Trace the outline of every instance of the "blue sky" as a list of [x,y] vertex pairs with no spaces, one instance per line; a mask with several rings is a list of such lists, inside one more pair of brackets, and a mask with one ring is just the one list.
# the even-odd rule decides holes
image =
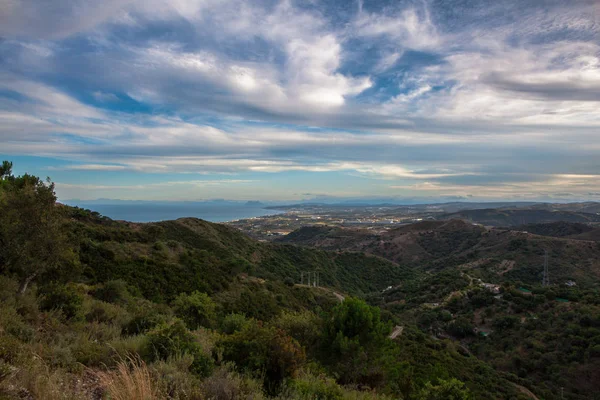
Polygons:
[[245,199],[290,200],[327,196],[440,200],[600,200],[600,9],[596,1],[512,0],[493,2],[485,0],[436,1],[146,0],[10,0],[0,5],[0,157],[14,161],[17,173],[27,172],[53,177],[60,200],[105,198],[155,200]]

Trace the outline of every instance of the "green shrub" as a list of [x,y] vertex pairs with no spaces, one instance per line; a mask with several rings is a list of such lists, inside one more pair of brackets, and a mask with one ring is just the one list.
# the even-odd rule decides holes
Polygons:
[[261,400],[264,396],[259,382],[235,372],[232,365],[226,364],[217,369],[212,375],[203,381],[202,386],[202,392],[205,398],[213,400],[248,399]]
[[190,329],[196,329],[200,327],[212,327],[216,318],[215,305],[211,298],[206,294],[195,291],[194,293],[188,294],[182,293],[174,300],[172,304],[175,314],[185,322]]
[[236,313],[231,313],[226,315],[222,322],[222,326],[221,328],[223,333],[228,334],[232,334],[243,329],[243,328],[248,322],[248,320],[244,314]]
[[28,342],[33,339],[35,332],[31,326],[24,322],[22,317],[17,312],[14,308],[10,307],[0,308],[0,327],[5,333],[13,336],[24,342]]
[[460,338],[463,338],[474,334],[474,326],[471,321],[463,317],[460,317],[448,324],[447,329],[450,334]]
[[425,386],[421,390],[416,397],[417,400],[467,400],[472,399],[469,390],[465,387],[464,383],[456,379],[452,378],[448,380],[441,380],[435,385],[431,384],[431,382],[427,382]]
[[93,296],[98,299],[108,303],[121,304],[125,304],[130,297],[126,282],[122,280],[113,280],[105,283],[99,287],[93,292]]
[[291,277],[287,277],[284,279],[284,283],[286,286],[293,287],[295,283],[293,279]]
[[141,359],[147,360],[152,358],[149,353],[149,341],[147,336],[143,334],[138,335],[128,336],[113,339],[106,345],[111,349],[115,359],[124,359],[128,356],[137,354]]
[[201,379],[189,371],[194,361],[194,357],[186,354],[181,356],[171,357],[167,360],[160,360],[152,365],[157,381],[157,385],[162,393],[168,394],[170,399],[187,399],[196,400],[203,399],[201,388]]
[[135,335],[147,332],[156,326],[168,322],[172,317],[172,311],[166,306],[157,305],[151,302],[145,300],[143,301],[139,301],[132,306],[135,310],[132,318],[123,326],[123,334],[128,335]]
[[212,358],[208,355],[204,353],[202,348],[191,332],[189,332],[184,324],[181,320],[174,320],[173,322],[158,326],[147,334],[149,353],[152,359],[166,360],[170,357],[180,356],[184,354],[190,355],[195,359],[189,368],[192,372],[201,376],[209,376],[214,364]]
[[80,316],[81,307],[83,302],[83,296],[77,292],[75,288],[71,286],[59,285],[51,285],[44,290],[40,303],[40,309],[44,311],[49,311],[55,309],[60,310],[67,319],[73,319]]
[[84,335],[82,335],[73,346],[72,349],[73,356],[75,357],[76,361],[88,367],[93,367],[100,366],[107,363],[109,360],[109,355],[110,349],[103,344]]
[[101,301],[94,301],[89,305],[89,309],[85,316],[85,320],[89,322],[112,323],[119,326],[125,325],[128,320],[130,319],[127,311],[119,306]]
[[289,388],[291,391],[291,397],[301,400],[310,400],[314,399],[325,400],[342,400],[344,397],[344,391],[333,379],[321,376],[317,377],[310,375],[304,375],[291,381],[290,380]]
[[283,312],[273,323],[273,325],[284,331],[305,346],[308,347],[315,345],[320,338],[323,327],[322,319],[312,312],[311,311],[295,312],[291,312]]
[[15,338],[15,337],[3,334],[0,334],[0,359],[6,362],[10,363],[14,363],[22,353],[24,349],[22,342]]
[[303,349],[296,340],[289,336],[283,331],[274,327],[265,327],[259,322],[253,321],[245,325],[242,330],[222,339],[219,345],[223,350],[223,358],[227,361],[231,361],[248,373],[253,374],[260,373],[264,374],[264,381],[266,389],[272,394],[286,378],[294,376],[299,368],[304,364],[305,356]]

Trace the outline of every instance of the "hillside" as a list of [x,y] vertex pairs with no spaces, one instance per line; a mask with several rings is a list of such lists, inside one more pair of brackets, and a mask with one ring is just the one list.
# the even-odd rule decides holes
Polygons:
[[[115,221],[88,210],[57,205],[52,185],[30,176],[14,177],[8,172],[0,181],[0,399],[116,399],[139,400],[180,399],[326,399],[347,400],[500,399],[557,398],[558,384],[565,389],[565,399],[582,400],[598,390],[600,319],[597,277],[598,243],[542,236],[479,226],[459,220],[423,222],[378,234],[361,229],[307,228],[291,234],[289,239],[327,248],[258,242],[230,227],[191,218],[144,224]],[[526,286],[540,278],[538,260],[546,249],[550,250],[552,287]],[[321,288],[297,283],[300,273],[318,271]],[[578,282],[576,288],[559,284],[566,276]],[[502,287],[489,284],[502,281]]]
[[[353,399],[430,398],[438,393],[450,393],[457,398],[525,398],[514,383],[518,378],[497,372],[475,357],[466,357],[452,341],[432,338],[413,325],[402,326],[403,334],[393,340],[388,337],[393,326],[404,322],[391,315],[350,296],[376,291],[398,282],[416,279],[415,272],[375,256],[349,252],[333,252],[280,244],[260,243],[227,226],[189,218],[152,224],[115,221],[86,210],[52,204],[52,187],[38,186],[23,193],[9,181],[0,199],[0,241],[6,244],[0,250],[0,399],[80,399],[121,398],[130,400],[274,398],[299,399],[314,398]],[[293,283],[301,271],[320,271],[321,289]],[[47,246],[34,232],[53,232]],[[26,218],[37,223],[23,224]]]
[[465,210],[454,213],[441,214],[435,218],[446,220],[455,219],[460,219],[488,226],[504,227],[532,224],[558,222],[559,221],[577,223],[596,223],[600,222],[600,215],[588,212],[563,211],[559,209],[480,209],[476,210]]
[[497,370],[511,373],[522,379],[521,384],[532,389],[539,398],[559,399],[562,390],[566,399],[591,399],[600,389],[600,348],[596,339],[600,333],[600,303],[596,290],[583,290],[558,284],[548,288],[505,283],[501,286],[487,286],[473,275],[472,269],[458,270],[446,270],[428,275],[419,280],[403,283],[380,294],[373,294],[370,298],[371,303],[391,312],[405,321],[412,321],[424,331],[436,337],[451,338],[462,346],[462,350],[485,361]]
[[529,224],[512,227],[511,230],[523,231],[537,235],[585,240],[596,240],[600,239],[600,228],[596,226],[579,223],[575,223],[560,221],[556,221],[558,222],[534,224]]
[[[157,301],[169,300],[182,291],[202,290],[211,293],[225,288],[231,279],[241,273],[249,274],[258,278],[282,281],[287,278],[295,282],[300,282],[301,272],[319,271],[322,285],[338,289],[354,295],[380,290],[393,282],[410,276],[410,271],[384,259],[359,253],[341,253],[307,249],[283,244],[259,243],[234,228],[191,218],[147,224],[138,224],[94,218],[82,210],[65,208],[69,221],[69,230],[77,244],[83,269],[83,277],[91,282],[99,282],[109,279],[123,279],[129,283],[138,286],[144,296]],[[147,271],[154,269],[164,271],[159,282],[147,276]]]
[[554,210],[567,211],[587,213],[600,213],[600,202],[594,202],[590,201],[590,202],[559,203],[543,203],[531,205],[527,208],[536,209],[541,209]]
[[524,232],[502,229],[489,229],[460,220],[428,221],[407,225],[378,234],[368,230],[331,227],[307,227],[291,233],[280,241],[325,249],[341,249],[351,251],[360,251],[386,258],[400,265],[420,270],[436,270],[454,267],[462,267],[474,269],[479,276],[499,282],[517,280],[533,284],[541,281],[544,250],[549,250],[549,267],[551,276],[559,282],[573,279],[584,285],[596,285],[600,283],[600,244],[592,242],[572,239],[547,237]]

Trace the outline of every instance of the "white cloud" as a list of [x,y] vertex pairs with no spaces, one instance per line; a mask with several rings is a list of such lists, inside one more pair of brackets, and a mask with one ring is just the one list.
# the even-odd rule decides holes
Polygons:
[[414,8],[410,8],[398,11],[392,10],[387,10],[380,14],[361,12],[358,14],[351,27],[354,34],[358,36],[376,37],[387,36],[392,40],[394,40],[399,48],[417,49],[422,50],[436,48],[442,44],[442,40],[430,18],[427,7],[423,7],[421,14]]
[[[545,192],[578,190],[577,181],[597,187],[597,179],[583,176],[597,168],[600,90],[599,28],[589,7],[581,5],[540,10],[528,4],[520,13],[501,3],[472,10],[457,8],[458,20],[446,21],[432,3],[407,7],[400,4],[375,12],[364,7],[345,17],[324,12],[317,1],[310,6],[291,1],[249,2],[238,0],[146,0],[93,2],[60,0],[35,7],[36,1],[4,2],[0,11],[0,32],[9,38],[0,44],[0,89],[7,96],[0,96],[0,141],[3,153],[52,156],[78,163],[66,168],[93,171],[123,171],[222,174],[298,171],[335,172],[393,180],[416,190],[459,192],[480,187],[450,183],[484,176],[483,170],[539,169],[532,157],[553,165],[539,186],[500,182],[493,190]],[[153,110],[147,114],[127,112],[124,93]],[[122,113],[101,108],[118,102],[125,105]],[[96,108],[84,103],[91,97],[103,104]]]

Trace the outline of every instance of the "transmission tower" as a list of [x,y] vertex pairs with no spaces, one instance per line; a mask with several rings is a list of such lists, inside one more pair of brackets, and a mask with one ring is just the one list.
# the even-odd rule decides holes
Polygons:
[[305,284],[305,276],[306,278],[306,285],[310,287],[320,287],[320,272],[318,271],[301,271],[301,284]]
[[544,264],[543,277],[542,286],[549,286],[550,284],[548,268],[548,251],[549,250],[545,249],[544,256]]

